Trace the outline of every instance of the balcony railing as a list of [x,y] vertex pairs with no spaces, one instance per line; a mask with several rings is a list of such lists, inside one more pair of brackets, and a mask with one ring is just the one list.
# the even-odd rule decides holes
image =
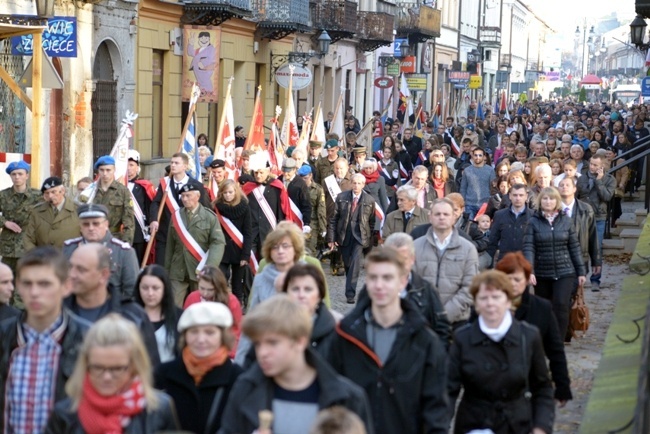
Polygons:
[[399,1],[397,0],[377,0],[376,3],[376,11],[386,13],[390,15],[396,15],[397,13],[397,8],[396,1]]
[[379,12],[369,12],[363,11],[358,13],[358,28],[357,35],[359,38],[359,47],[364,51],[373,51],[382,46],[388,46],[393,42],[394,16],[387,13]]
[[402,36],[408,36],[411,42],[423,42],[429,39],[439,37],[441,26],[441,11],[428,6],[422,5],[417,2],[400,2],[396,18],[397,22],[397,35]]
[[322,0],[318,1],[311,1],[310,5],[312,26],[316,30],[326,30],[331,38],[333,43],[344,38],[352,37],[357,32],[357,3],[352,1],[342,0]]
[[231,18],[235,17],[239,18],[246,17],[252,17],[251,0],[185,0],[183,7],[183,14],[180,21],[185,24],[202,25],[218,25]]
[[309,0],[252,0],[252,6],[258,21],[258,30],[260,38],[277,39],[281,39],[290,34],[297,32],[305,32],[310,29],[309,10]]
[[501,29],[498,27],[481,27],[479,37],[481,46],[486,47],[499,48],[501,45]]
[[511,54],[502,54],[500,57],[500,61],[499,66],[501,67],[512,66],[512,58]]

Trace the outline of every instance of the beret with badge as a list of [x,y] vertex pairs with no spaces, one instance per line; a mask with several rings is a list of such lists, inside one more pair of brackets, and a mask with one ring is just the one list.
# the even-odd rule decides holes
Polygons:
[[28,172],[30,171],[30,165],[21,159],[20,161],[11,162],[7,167],[6,169],[6,173],[10,175],[13,171],[22,169]]

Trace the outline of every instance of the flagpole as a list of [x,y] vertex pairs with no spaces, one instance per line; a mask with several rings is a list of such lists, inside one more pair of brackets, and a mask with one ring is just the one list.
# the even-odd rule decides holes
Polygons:
[[[195,112],[196,104],[199,94],[199,87],[195,81],[192,86],[190,105],[188,111],[188,115],[185,121],[176,153],[178,153],[182,151],[186,133],[189,128],[190,123]],[[150,234],[150,238],[145,251],[141,265],[141,269],[145,267],[148,258],[150,254],[157,230],[153,230]],[[168,187],[163,194],[159,208],[156,221],[160,222],[165,206],[167,196],[170,192]],[[200,174],[200,168],[196,168],[198,169]]]
[[[213,154],[216,158],[218,150],[221,145],[223,141],[223,129],[225,124],[226,116],[226,112],[227,108],[225,102],[223,107],[216,140],[215,147]],[[228,81],[228,85],[224,101],[228,101],[231,96],[231,87],[234,80],[234,76],[231,76]]]

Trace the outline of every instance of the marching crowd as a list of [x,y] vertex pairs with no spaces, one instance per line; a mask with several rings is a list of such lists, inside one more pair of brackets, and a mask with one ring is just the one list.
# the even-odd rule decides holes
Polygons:
[[[552,433],[555,407],[573,398],[564,348],[573,337],[568,318],[573,296],[587,283],[593,292],[600,290],[602,240],[609,206],[614,222],[621,214],[620,199],[640,186],[642,164],[607,173],[624,161],[617,157],[649,134],[646,108],[538,100],[478,119],[473,103],[466,118],[435,125],[424,112],[421,131],[374,113],[375,138],[372,149],[355,145],[359,124],[349,111],[345,138],[330,134],[325,143],[310,142],[309,149],[289,148],[278,167],[271,167],[266,151],[243,150],[244,140],[238,140],[236,179],[229,179],[227,164],[199,147],[204,179],[190,178],[186,153],[175,153],[157,187],[139,177],[140,154],[129,151],[128,183],[115,180],[115,159],[101,156],[93,166],[97,178],[80,180],[73,196],[56,176],[45,180],[40,191],[28,187],[30,165],[22,161],[7,165],[13,186],[0,192],[0,336],[0,422],[7,433],[153,433],[157,432],[306,434],[315,433]],[[345,301],[352,306],[346,316],[332,308],[331,297],[341,297],[328,288],[324,267],[327,262],[333,276],[345,276]]]

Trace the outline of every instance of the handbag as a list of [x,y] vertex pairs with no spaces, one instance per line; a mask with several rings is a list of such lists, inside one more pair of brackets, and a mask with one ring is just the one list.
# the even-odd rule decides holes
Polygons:
[[590,321],[590,315],[589,310],[584,300],[584,285],[579,285],[571,307],[569,318],[569,329],[573,337],[577,337],[576,332],[581,331],[583,336],[589,327]]

